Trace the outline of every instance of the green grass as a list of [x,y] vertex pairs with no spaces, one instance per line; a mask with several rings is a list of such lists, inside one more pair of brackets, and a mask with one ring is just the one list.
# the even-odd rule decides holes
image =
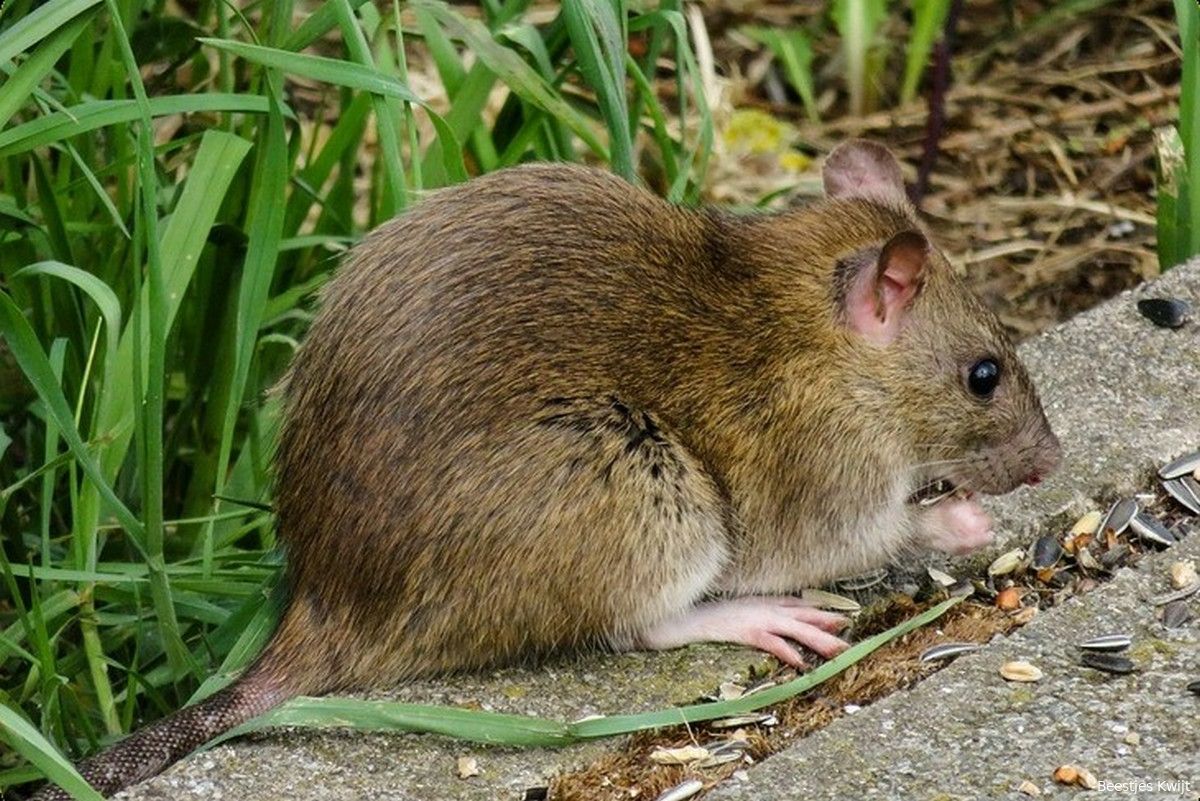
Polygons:
[[1158,251],[1160,267],[1164,270],[1181,263],[1200,253],[1200,6],[1193,0],[1174,0],[1183,56],[1180,95],[1179,126],[1167,126],[1155,132],[1158,166],[1157,195]]
[[[681,203],[697,200],[712,133],[679,2],[665,2],[649,13],[601,0],[570,0],[553,21],[535,26],[527,21],[528,0],[486,2],[473,17],[434,0],[380,6],[349,0],[308,5],[200,3],[193,18],[175,18],[149,0],[8,0],[0,14],[0,349],[0,732],[34,764],[0,768],[0,788],[46,773],[68,782],[50,744],[74,759],[214,688],[254,655],[274,623],[279,566],[269,505],[275,407],[269,395],[311,319],[313,298],[346,248],[371,227],[398,213],[429,190],[525,160],[605,162],[627,179],[652,173],[660,191]],[[447,103],[437,108],[411,89],[403,42],[417,40],[433,57]],[[682,138],[664,123],[683,112],[690,121]],[[642,57],[627,56],[633,36],[649,43]],[[659,99],[662,84],[674,84],[670,110]]]

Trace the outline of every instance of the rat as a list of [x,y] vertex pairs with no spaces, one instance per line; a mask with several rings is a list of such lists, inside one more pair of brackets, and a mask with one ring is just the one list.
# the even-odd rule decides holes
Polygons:
[[[991,523],[973,493],[999,494],[1036,482],[1055,468],[1061,453],[1028,375],[997,317],[969,291],[910,206],[896,159],[880,144],[852,140],[833,150],[822,167],[826,199],[778,212],[743,213],[678,207],[609,173],[579,166],[533,164],[507,169],[437,192],[364,238],[327,286],[309,332],[281,386],[284,414],[276,458],[277,527],[287,555],[288,604],[272,640],[240,679],[211,697],[150,725],[80,765],[85,779],[106,795],[156,773],[210,739],[292,697],[367,688],[589,649],[667,649],[707,640],[743,644],[801,668],[800,644],[828,658],[848,646],[837,634],[847,620],[803,603],[792,593],[882,565],[917,547],[966,554],[992,541]],[[950,482],[958,494],[930,507],[913,502],[914,493],[935,481]],[[53,787],[36,798],[67,798]]]

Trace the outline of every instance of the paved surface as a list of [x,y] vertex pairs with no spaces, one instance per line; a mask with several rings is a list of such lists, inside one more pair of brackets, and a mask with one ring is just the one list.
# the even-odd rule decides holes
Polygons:
[[[1200,623],[1169,632],[1152,620],[1146,597],[1166,590],[1165,566],[1185,554],[1200,559],[1199,535],[1036,620],[1021,631],[959,661],[916,686],[836,722],[709,793],[712,799],[924,799],[1027,798],[1012,789],[1029,779],[1049,797],[1073,797],[1084,790],[1055,787],[1049,776],[1061,762],[1080,763],[1104,782],[1150,782],[1150,788],[1122,785],[1109,790],[1108,798],[1200,799],[1200,699],[1183,691],[1187,681],[1200,677]],[[981,562],[1114,497],[1149,485],[1155,466],[1200,444],[1200,325],[1172,331],[1154,328],[1134,311],[1134,298],[1157,294],[1186,297],[1200,310],[1200,261],[1131,294],[1126,294],[1025,345],[1022,350],[1065,449],[1066,467],[1037,490],[1026,489],[989,503],[1002,537]],[[581,766],[612,745],[603,743],[554,751],[481,749],[431,736],[282,732],[220,747],[193,757],[120,798],[303,801],[319,799],[519,799],[524,788],[541,784],[556,771]],[[478,703],[491,709],[572,719],[586,714],[641,710],[692,700],[760,659],[737,648],[701,647],[666,654],[609,656],[535,671],[507,671],[483,678],[413,685],[388,697],[435,703]],[[1074,641],[1113,630],[1134,634],[1137,674],[1113,678],[1077,666]],[[1047,674],[1041,683],[1015,686],[998,679],[997,668],[1008,658],[1035,660]],[[477,757],[483,775],[466,781],[456,778],[454,761],[465,754]],[[1159,789],[1159,781],[1191,782],[1191,789]],[[1136,746],[1125,742],[1131,731],[1140,739]]]

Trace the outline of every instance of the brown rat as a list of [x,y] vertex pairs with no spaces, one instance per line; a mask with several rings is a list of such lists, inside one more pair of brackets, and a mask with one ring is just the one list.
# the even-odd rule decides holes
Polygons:
[[240,680],[213,697],[142,730],[81,766],[86,779],[106,794],[155,773],[210,738],[292,696],[374,686],[583,648],[666,648],[703,640],[739,641],[800,665],[792,640],[828,656],[846,647],[834,634],[843,619],[805,606],[784,594],[877,566],[917,545],[964,553],[990,541],[989,520],[973,501],[961,498],[925,508],[906,501],[932,479],[949,479],[961,489],[1002,494],[1053,470],[1059,451],[1029,379],[997,319],[961,282],[909,207],[896,161],[878,145],[852,141],[833,151],[825,165],[826,200],[782,213],[750,215],[679,208],[605,173],[574,166],[529,164],[439,192],[363,240],[333,282],[284,386],[285,420],[277,456],[279,533],[287,548],[290,603],[272,642]]

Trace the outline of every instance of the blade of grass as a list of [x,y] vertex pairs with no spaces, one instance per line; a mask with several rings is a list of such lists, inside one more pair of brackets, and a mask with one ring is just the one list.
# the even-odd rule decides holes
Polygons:
[[850,667],[889,642],[938,618],[964,598],[952,597],[890,629],[863,640],[841,654],[791,682],[735,700],[701,704],[642,713],[594,718],[568,723],[529,717],[424,705],[336,698],[297,698],[211,742],[209,746],[240,734],[273,726],[326,727],[336,726],[358,729],[436,733],[473,742],[514,746],[550,747],[668,726],[711,720],[754,711],[806,692]]
[[566,0],[561,7],[581,75],[596,94],[599,108],[609,134],[610,166],[614,172],[629,181],[634,181],[633,144],[629,126],[626,90],[625,61],[627,35],[623,24],[627,14],[623,0]]
[[1200,253],[1200,96],[1200,7],[1195,0],[1175,0],[1175,9],[1180,32],[1183,59],[1180,89],[1180,108],[1179,133],[1185,153],[1185,184],[1180,187],[1180,198],[1177,213],[1177,235],[1183,243],[1183,259]]
[[9,707],[0,704],[0,733],[11,748],[37,767],[46,778],[80,801],[103,801],[102,796],[93,789],[74,768],[30,723]]
[[594,133],[590,122],[547,84],[520,56],[494,39],[490,31],[480,22],[466,18],[443,3],[432,0],[418,0],[414,5],[428,11],[451,36],[464,42],[480,61],[495,74],[517,95],[563,122],[600,158],[608,161],[608,150]]
[[911,102],[915,97],[921,77],[928,63],[935,39],[943,29],[951,0],[912,0],[913,25],[909,35],[900,98],[902,104]]
[[0,128],[27,102],[29,96],[89,23],[94,15],[93,10],[88,10],[53,32],[40,45],[2,85],[0,92]]
[[[128,123],[138,119],[141,113],[135,100],[107,100],[82,103],[68,108],[66,112],[56,112],[0,132],[0,158],[18,154],[44,145],[103,127]],[[215,94],[207,94],[158,97],[150,100],[151,116],[157,117],[191,113],[216,112],[267,113],[267,99],[259,96]]]
[[101,0],[51,0],[35,10],[25,15],[0,35],[0,63],[7,62],[67,25],[72,19],[98,4]]
[[810,41],[802,28],[781,29],[762,27],[748,27],[741,29],[743,33],[767,47],[781,63],[786,78],[801,99],[807,118],[814,123],[820,121],[816,103],[815,88],[812,70],[813,53]]

